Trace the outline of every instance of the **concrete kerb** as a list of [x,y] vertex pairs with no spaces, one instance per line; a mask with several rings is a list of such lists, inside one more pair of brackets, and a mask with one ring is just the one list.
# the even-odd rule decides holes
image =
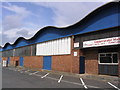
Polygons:
[[64,72],[54,71],[42,70],[42,71],[47,73],[47,72],[60,75],[68,76],[73,77],[84,78],[97,80],[108,81],[116,81],[120,80],[120,78],[116,76],[110,76],[104,75],[100,75],[86,74],[78,74],[74,73]]
[[100,75],[86,74],[80,74],[65,72],[55,71],[51,70],[53,71],[47,70],[45,70],[37,68],[38,69],[34,68],[29,68],[17,66],[19,67],[16,68],[21,69],[26,69],[34,71],[39,71],[48,73],[61,75],[73,77],[82,78],[92,79],[96,80],[109,81],[120,81],[120,78],[116,76]]
[[82,74],[84,75],[80,75],[81,77],[86,78],[98,80],[107,81],[120,81],[120,78],[116,76],[112,76],[104,75],[98,75],[86,74]]

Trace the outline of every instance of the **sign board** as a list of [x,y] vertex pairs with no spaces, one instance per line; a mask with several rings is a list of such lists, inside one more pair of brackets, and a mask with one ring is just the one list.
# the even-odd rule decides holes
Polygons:
[[77,52],[74,52],[74,56],[77,56]]
[[96,40],[86,41],[83,42],[83,48],[92,47],[105,46],[111,45],[115,45],[120,44],[120,37],[114,37],[110,38],[100,39]]
[[75,42],[77,43],[74,43],[74,48],[79,47],[79,42]]

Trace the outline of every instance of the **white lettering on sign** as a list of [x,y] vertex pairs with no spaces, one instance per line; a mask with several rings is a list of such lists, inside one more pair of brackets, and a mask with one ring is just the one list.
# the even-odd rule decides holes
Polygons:
[[74,47],[79,47],[79,42],[75,42],[77,43],[74,43]]
[[115,45],[120,44],[120,37],[111,37],[113,38],[108,38],[96,40],[86,41],[83,42],[83,48],[92,47],[104,46],[111,45]]

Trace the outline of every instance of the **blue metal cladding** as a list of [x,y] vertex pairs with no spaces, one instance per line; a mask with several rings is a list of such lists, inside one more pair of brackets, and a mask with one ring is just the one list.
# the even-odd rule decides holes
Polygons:
[[97,9],[91,13],[87,16],[77,23],[68,27],[62,28],[53,27],[51,26],[43,28],[36,33],[33,37],[27,40],[22,37],[18,38],[14,44],[12,45],[11,46],[8,42],[3,48],[2,51],[16,48],[24,46],[38,43],[50,40],[61,38],[74,35],[81,34],[94,31],[99,30],[100,30],[113,27],[120,26],[120,24],[118,20],[119,20],[118,18],[120,15],[119,8],[118,10],[119,3],[117,3],[113,2],[115,3],[110,3],[103,6]]
[[81,56],[80,57],[80,66],[79,64],[80,68],[80,74],[84,74],[85,72],[85,57]]
[[24,58],[22,57],[20,57],[20,66],[23,66],[24,62]]
[[13,49],[13,46],[8,43],[6,43],[4,47],[6,47],[2,49],[2,51],[7,50]]
[[19,42],[13,46],[15,47],[13,48],[16,48],[29,45],[26,40],[19,40]]
[[8,57],[7,60],[8,64],[10,64],[10,57]]
[[47,70],[51,70],[51,66],[52,58],[51,56],[44,56],[43,59],[43,69]]

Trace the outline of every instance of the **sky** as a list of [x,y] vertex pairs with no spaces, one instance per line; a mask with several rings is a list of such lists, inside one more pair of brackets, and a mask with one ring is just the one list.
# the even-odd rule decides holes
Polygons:
[[103,5],[108,2],[2,2],[1,4],[0,2],[1,13],[3,14],[0,14],[0,36],[2,36],[2,40],[1,45],[3,46],[8,42],[12,44],[15,42],[18,37],[23,37],[27,39],[31,38],[37,32],[42,28],[48,26],[65,27],[69,26],[76,23],[86,16],[97,8]]

